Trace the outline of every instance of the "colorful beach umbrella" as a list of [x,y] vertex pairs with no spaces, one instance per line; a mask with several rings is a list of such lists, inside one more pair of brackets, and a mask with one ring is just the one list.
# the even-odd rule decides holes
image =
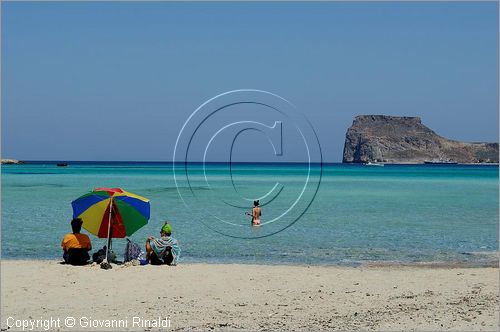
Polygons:
[[73,218],[81,218],[83,221],[83,228],[95,235],[101,238],[108,238],[108,249],[109,247],[110,238],[122,238],[129,236],[142,227],[147,224],[150,217],[150,207],[149,200],[140,196],[126,191],[120,188],[97,188],[92,191],[78,198],[72,202],[73,214]]

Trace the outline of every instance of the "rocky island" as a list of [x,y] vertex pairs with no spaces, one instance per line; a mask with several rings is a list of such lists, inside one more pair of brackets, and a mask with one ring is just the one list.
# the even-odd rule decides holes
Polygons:
[[1,164],[23,164],[23,162],[19,160],[13,159],[1,159]]
[[407,117],[376,115],[360,115],[355,118],[352,125],[347,132],[344,146],[343,157],[343,163],[365,163],[372,162],[395,163],[423,163],[427,161],[469,163],[499,163],[499,143],[470,143],[451,140],[440,136],[422,123],[420,117]]

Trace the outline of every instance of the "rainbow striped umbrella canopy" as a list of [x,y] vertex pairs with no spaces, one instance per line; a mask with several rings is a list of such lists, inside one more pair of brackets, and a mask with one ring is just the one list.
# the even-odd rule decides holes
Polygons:
[[83,226],[86,230],[100,238],[107,238],[108,234],[113,238],[122,238],[132,234],[147,223],[150,217],[150,205],[148,199],[126,191],[120,188],[96,188],[93,191],[82,196],[72,202],[73,214],[73,218],[81,218],[83,221]]

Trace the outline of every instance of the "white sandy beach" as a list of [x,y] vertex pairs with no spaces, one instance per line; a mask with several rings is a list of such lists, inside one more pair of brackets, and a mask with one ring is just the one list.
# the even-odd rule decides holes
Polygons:
[[[62,265],[54,261],[1,261],[1,296],[2,330],[22,320],[60,319],[59,325],[51,328],[63,330],[80,330],[85,327],[79,324],[108,324],[119,320],[128,324],[115,329],[140,330],[161,330],[155,326],[140,326],[142,319],[152,321],[168,318],[169,326],[162,330],[235,330],[436,330],[499,330],[499,268],[367,267],[276,266],[231,264],[190,264],[173,267],[159,266],[116,266],[108,272],[96,266],[75,267]],[[65,326],[66,316],[75,318],[75,328]],[[91,330],[110,330],[95,325]],[[14,326],[8,330],[21,330]]]

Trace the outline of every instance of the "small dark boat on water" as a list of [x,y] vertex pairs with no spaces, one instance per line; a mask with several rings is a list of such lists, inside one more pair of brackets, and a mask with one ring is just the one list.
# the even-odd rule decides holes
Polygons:
[[59,167],[64,167],[69,165],[66,163],[57,163],[56,165]]

